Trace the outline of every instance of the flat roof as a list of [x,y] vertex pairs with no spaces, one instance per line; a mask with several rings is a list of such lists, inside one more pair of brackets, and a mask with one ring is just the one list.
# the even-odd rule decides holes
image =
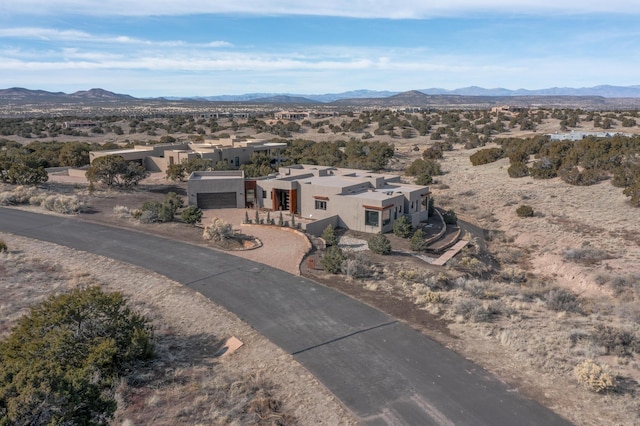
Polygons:
[[234,179],[244,179],[244,171],[240,170],[230,171],[198,171],[194,172],[189,176],[189,180],[211,180]]
[[129,149],[124,149],[106,150],[90,151],[97,154],[99,153],[116,154],[138,153],[144,153],[149,151],[153,151],[153,149],[151,148],[140,149],[128,148]]

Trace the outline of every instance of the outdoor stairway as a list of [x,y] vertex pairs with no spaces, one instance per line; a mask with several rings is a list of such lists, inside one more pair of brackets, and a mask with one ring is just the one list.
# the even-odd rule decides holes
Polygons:
[[442,266],[454,256],[468,244],[468,241],[464,240],[460,240],[446,251],[443,255],[431,262],[431,265]]

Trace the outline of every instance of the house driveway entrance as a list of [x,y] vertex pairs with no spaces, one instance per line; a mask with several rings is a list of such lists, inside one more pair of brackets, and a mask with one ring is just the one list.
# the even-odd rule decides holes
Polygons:
[[295,275],[300,275],[299,265],[311,246],[309,240],[301,233],[289,228],[275,226],[242,224],[247,210],[250,219],[254,219],[255,211],[234,208],[227,209],[203,210],[202,225],[208,225],[213,218],[217,217],[231,224],[234,230],[257,238],[264,244],[257,249],[229,252],[230,254],[274,267]]

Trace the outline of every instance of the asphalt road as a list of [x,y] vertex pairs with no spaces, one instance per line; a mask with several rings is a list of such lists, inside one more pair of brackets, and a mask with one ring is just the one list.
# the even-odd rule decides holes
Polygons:
[[103,226],[71,218],[37,214],[0,207],[0,231],[51,242],[123,261],[157,272],[196,290],[237,315],[297,359],[366,424],[431,425],[564,425],[569,423],[552,412],[508,387],[484,370],[395,319],[369,306],[313,282],[266,266],[209,249],[122,229]]

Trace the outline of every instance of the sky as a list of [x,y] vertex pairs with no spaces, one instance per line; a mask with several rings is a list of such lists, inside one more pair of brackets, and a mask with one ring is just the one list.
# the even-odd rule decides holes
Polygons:
[[20,87],[70,93],[91,88],[101,88],[138,97],[234,95],[252,93],[326,94],[360,89],[398,91],[434,88],[454,89],[471,86],[535,89],[554,87],[588,87],[604,84],[623,86],[640,84],[640,0],[394,0],[281,0],[214,0],[0,0],[0,88]]

